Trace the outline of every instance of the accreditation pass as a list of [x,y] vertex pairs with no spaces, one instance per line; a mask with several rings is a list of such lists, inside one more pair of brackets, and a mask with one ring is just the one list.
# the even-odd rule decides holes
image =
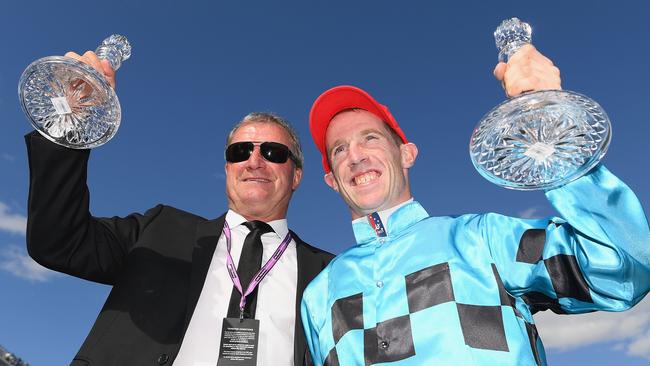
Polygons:
[[217,366],[256,366],[258,350],[259,328],[259,320],[254,319],[224,318],[222,329],[219,357]]

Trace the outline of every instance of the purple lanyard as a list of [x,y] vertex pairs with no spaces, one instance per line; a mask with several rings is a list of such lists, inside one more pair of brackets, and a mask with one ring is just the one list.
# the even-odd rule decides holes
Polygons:
[[224,221],[223,233],[226,238],[227,246],[227,269],[234,285],[242,296],[240,302],[240,319],[243,319],[243,312],[246,302],[246,296],[253,292],[256,287],[260,283],[279,260],[291,241],[291,235],[289,231],[284,239],[268,261],[262,267],[253,278],[244,292],[230,252],[231,248],[231,231],[228,223]]

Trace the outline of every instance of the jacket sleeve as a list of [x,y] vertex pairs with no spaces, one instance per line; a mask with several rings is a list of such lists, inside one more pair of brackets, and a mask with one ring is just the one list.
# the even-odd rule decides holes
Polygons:
[[641,300],[650,289],[650,234],[646,217],[638,200],[632,191],[601,164],[586,175],[562,187],[545,192],[547,197],[561,217],[539,220],[523,220],[490,213],[481,217],[480,229],[484,240],[487,244],[505,288],[511,295],[523,299],[533,312],[550,309],[558,313],[578,313],[598,310],[621,311],[629,308]]
[[86,184],[89,150],[76,150],[63,147],[50,142],[35,131],[25,136],[27,146],[30,174],[30,184],[28,205],[27,248],[31,257],[39,263],[48,268],[92,281],[108,284],[113,284],[120,269],[124,263],[126,255],[146,227],[161,211],[163,206],[157,206],[143,215],[134,214],[124,218],[94,218],[89,211],[89,192]]

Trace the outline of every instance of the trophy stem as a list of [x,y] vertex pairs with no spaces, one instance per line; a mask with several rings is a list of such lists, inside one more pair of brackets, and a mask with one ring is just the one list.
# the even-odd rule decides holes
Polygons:
[[118,70],[123,61],[127,60],[131,55],[131,47],[125,36],[114,34],[104,40],[101,45],[97,48],[95,52],[99,58],[108,60],[111,66],[114,70]]
[[524,45],[532,43],[532,31],[530,25],[522,21],[515,17],[510,19],[504,20],[497,28],[494,33],[495,40],[498,51],[498,58],[500,62],[507,62],[509,58],[517,52]]

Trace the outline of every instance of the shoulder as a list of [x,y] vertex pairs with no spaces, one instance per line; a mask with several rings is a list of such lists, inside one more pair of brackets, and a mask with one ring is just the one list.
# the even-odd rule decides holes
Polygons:
[[154,207],[148,211],[158,212],[165,215],[174,216],[181,218],[184,218],[190,220],[203,221],[207,221],[207,219],[203,217],[193,213],[171,206],[162,204],[159,204]]
[[418,223],[421,228],[438,228],[442,227],[455,228],[462,228],[466,230],[471,228],[478,229],[489,216],[498,216],[500,215],[489,213],[485,213],[481,214],[467,214],[429,217]]
[[208,223],[223,220],[225,216],[225,214],[214,220],[209,220],[196,214],[171,206],[162,204],[158,204],[142,214],[137,213],[129,215],[127,218],[135,219],[141,226],[159,229],[165,231],[183,228],[184,227],[189,230],[203,223]]
[[192,213],[170,206],[162,204],[157,204],[157,205],[147,210],[143,214],[138,213],[134,213],[129,215],[128,217],[142,217],[150,219],[160,219],[167,218],[165,219],[173,218],[181,220],[202,221],[206,221],[206,219],[202,217]]
[[[430,216],[423,219],[394,234],[396,237],[407,236],[423,236],[434,235],[438,236],[446,233],[446,235],[455,235],[465,234],[469,232],[479,232],[485,215],[483,214],[464,214],[462,215]],[[347,249],[342,255],[349,251]]]

